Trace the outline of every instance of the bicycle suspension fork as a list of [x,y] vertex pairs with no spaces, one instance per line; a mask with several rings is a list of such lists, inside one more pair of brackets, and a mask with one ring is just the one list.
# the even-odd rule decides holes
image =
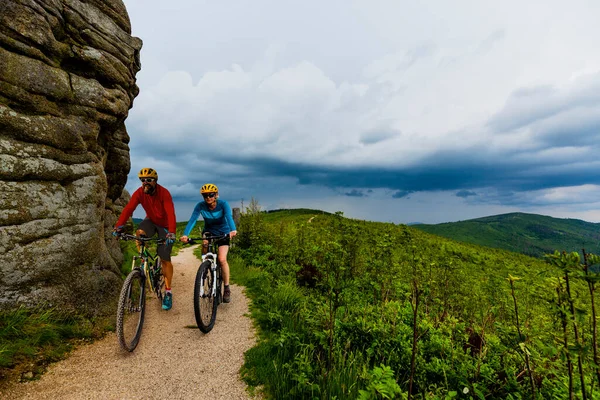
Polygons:
[[[216,255],[212,253],[208,252],[210,253],[206,253],[203,257],[204,260],[209,260],[211,264],[211,267],[210,272],[212,275],[212,280],[211,295],[212,297],[216,297],[217,284],[217,276],[216,271],[217,267],[216,260]],[[202,289],[200,290],[203,290],[203,286],[202,284]]]

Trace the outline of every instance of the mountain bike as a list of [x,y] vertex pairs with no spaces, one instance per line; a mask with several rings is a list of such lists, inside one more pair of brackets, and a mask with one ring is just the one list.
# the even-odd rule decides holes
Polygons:
[[195,238],[188,238],[188,244],[193,244],[197,241],[208,240],[209,243],[208,252],[202,256],[202,261],[198,269],[195,280],[194,291],[194,313],[198,328],[204,333],[210,332],[214,326],[216,320],[217,308],[222,301],[223,291],[223,281],[221,267],[217,259],[218,249],[218,241],[227,237],[227,235],[213,236],[209,235],[205,237]]
[[133,257],[131,271],[126,278],[122,287],[118,303],[116,331],[120,346],[124,350],[131,352],[135,349],[140,339],[145,314],[146,286],[157,296],[161,305],[165,291],[165,282],[162,272],[160,256],[150,254],[147,246],[148,242],[164,243],[164,239],[142,237],[120,233],[116,236],[122,240],[135,240],[139,242],[138,255]]

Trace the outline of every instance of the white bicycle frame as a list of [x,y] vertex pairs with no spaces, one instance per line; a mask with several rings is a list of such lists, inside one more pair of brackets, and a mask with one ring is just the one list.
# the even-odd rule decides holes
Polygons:
[[[217,283],[216,269],[217,269],[216,259],[216,255],[211,252],[202,255],[202,262],[209,260],[211,264],[211,273],[213,277],[212,284],[211,292],[211,296],[216,297]],[[200,296],[204,296],[204,276],[202,279],[200,289]]]

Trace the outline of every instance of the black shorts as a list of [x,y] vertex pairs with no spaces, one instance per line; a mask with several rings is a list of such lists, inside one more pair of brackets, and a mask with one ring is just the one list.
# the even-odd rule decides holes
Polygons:
[[[219,246],[225,245],[228,246],[230,245],[230,237],[228,233],[227,236],[224,238],[216,241],[216,244]],[[209,232],[204,232],[203,235],[203,237],[207,236],[220,236],[220,234],[218,235],[213,234]]]
[[[166,239],[167,231],[164,227],[159,226],[155,224],[149,219],[145,219],[138,225],[137,229],[145,232],[145,237],[153,237],[156,233],[160,239]],[[165,245],[167,244],[157,244],[157,253],[163,261],[171,261],[171,253],[173,244]]]

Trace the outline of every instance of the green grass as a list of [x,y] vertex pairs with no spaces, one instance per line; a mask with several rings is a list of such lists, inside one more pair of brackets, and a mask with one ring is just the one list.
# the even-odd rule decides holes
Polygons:
[[[466,388],[476,398],[528,398],[531,394],[526,381],[517,379],[524,369],[522,347],[526,345],[538,376],[545,378],[540,398],[560,398],[565,395],[565,364],[555,355],[574,351],[572,330],[567,333],[571,346],[564,348],[558,330],[555,285],[565,272],[541,260],[506,250],[451,240],[408,226],[347,219],[313,210],[280,210],[243,215],[240,230],[245,236],[230,253],[233,282],[244,285],[251,302],[250,311],[259,335],[258,344],[246,353],[242,376],[249,385],[264,390],[266,398],[380,398],[387,395],[406,396],[411,372],[411,340],[417,332],[416,367],[413,387],[415,398],[451,398]],[[584,332],[587,352],[584,362],[586,377],[591,382],[594,367],[590,354],[589,298],[586,284],[574,269],[571,288]],[[515,283],[521,328],[526,336],[518,337],[515,324],[515,311],[508,276],[520,277]],[[481,358],[468,347],[479,335],[485,340]],[[417,325],[413,325],[415,287],[421,295]],[[551,235],[553,228],[538,227],[527,236]],[[315,282],[305,279],[304,273],[312,274]]]
[[35,376],[43,372],[48,363],[57,361],[64,358],[72,349],[75,344],[101,337],[105,331],[111,329],[111,320],[100,318],[92,320],[73,314],[51,308],[28,309],[23,307],[14,310],[0,312],[0,377],[7,378],[17,375],[25,369],[29,372],[33,372]]
[[[40,308],[29,309],[24,306],[14,310],[0,312],[0,382],[14,377],[18,379],[21,372],[33,372],[35,378],[44,371],[48,363],[54,362],[64,358],[72,349],[75,344],[82,342],[95,340],[102,337],[104,333],[115,329],[113,315],[100,317],[92,320],[76,314],[66,312],[53,308]],[[124,261],[121,266],[121,273],[123,278],[130,272],[131,268],[132,257],[138,253],[134,241],[120,241],[120,246],[124,256]],[[185,228],[186,222],[176,224],[179,234]],[[173,253],[174,256],[183,244],[176,242]],[[155,246],[151,246],[151,250],[155,253]],[[199,222],[200,228],[203,223]]]
[[[516,253],[475,244],[450,240],[410,227],[341,218],[316,210],[301,209],[264,212],[243,216],[238,237],[229,257],[232,283],[244,285],[251,300],[250,312],[259,334],[258,345],[246,353],[242,374],[248,384],[261,388],[272,398],[356,398],[360,390],[375,392],[395,389],[389,378],[389,367],[402,390],[406,391],[411,331],[410,282],[417,277],[424,291],[418,361],[419,384],[430,383],[429,394],[442,397],[460,385],[466,386],[478,361],[462,350],[467,329],[485,330],[488,348],[480,372],[487,380],[489,398],[510,388],[515,394],[521,385],[513,379],[496,386],[497,373],[519,372],[518,344],[515,340],[512,305],[506,280],[508,274],[523,278],[517,284],[517,294],[523,320],[533,339],[549,345],[556,329],[548,301],[554,294],[547,277],[557,275],[557,271],[542,261]],[[65,357],[75,344],[97,338],[115,326],[113,320],[92,320],[53,309],[20,309],[0,313],[0,378],[18,374],[33,363],[35,376],[42,372],[47,364]],[[553,221],[547,217],[515,214],[475,221],[473,237],[486,238],[485,244],[497,246],[508,243],[506,232],[522,237],[542,249],[557,243],[565,247],[573,237],[586,237],[593,242],[595,225],[573,220]],[[298,284],[298,273],[311,266],[320,274],[315,287],[305,287]],[[329,339],[328,304],[337,292],[340,305],[333,315],[335,333],[331,350]],[[545,349],[530,342],[540,373],[557,361],[541,354]],[[126,257],[123,273],[129,270],[135,247],[134,242],[120,242]],[[582,282],[573,282],[579,307],[587,307]],[[176,229],[178,238],[188,222],[179,222]],[[199,220],[193,235],[198,235],[203,224]],[[176,241],[174,254],[184,245]],[[558,231],[562,240],[553,242]]]

